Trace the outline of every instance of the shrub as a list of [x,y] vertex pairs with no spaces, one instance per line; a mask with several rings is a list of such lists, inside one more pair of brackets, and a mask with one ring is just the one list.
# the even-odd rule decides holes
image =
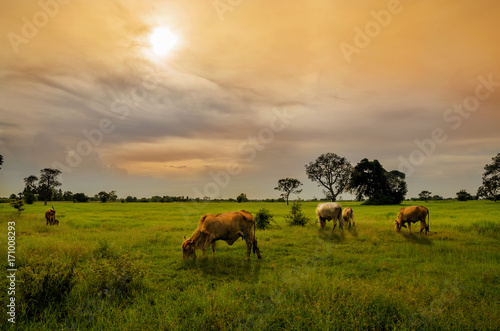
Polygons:
[[309,222],[311,220],[302,212],[301,208],[301,204],[299,200],[296,200],[292,205],[290,213],[284,217],[286,221],[289,225],[298,225],[303,226]]
[[27,193],[24,193],[24,199],[26,204],[32,204],[36,201],[36,197],[33,193],[29,192],[25,192]]
[[17,209],[19,213],[24,210],[23,205],[24,207],[24,201],[19,199],[17,199],[15,200],[10,202],[10,205],[16,209]]
[[137,256],[134,257],[127,253],[122,255],[117,258],[105,259],[96,260],[93,256],[91,259],[89,276],[86,279],[89,285],[90,291],[95,294],[104,299],[112,299],[118,296],[123,296],[128,297],[131,293],[131,289],[140,285],[145,273],[145,266],[142,259]]
[[22,306],[19,311],[27,317],[32,317],[37,315],[45,309],[52,305],[57,305],[62,303],[77,282],[78,278],[78,274],[75,268],[77,260],[75,257],[71,262],[65,261],[59,261],[55,258],[50,257],[52,260],[31,261],[24,267],[20,267],[16,275],[18,279],[18,296],[16,301],[20,302]]
[[270,222],[274,222],[273,216],[268,209],[264,208],[261,208],[257,213],[255,217],[256,225],[257,229],[265,229],[269,227],[270,226]]

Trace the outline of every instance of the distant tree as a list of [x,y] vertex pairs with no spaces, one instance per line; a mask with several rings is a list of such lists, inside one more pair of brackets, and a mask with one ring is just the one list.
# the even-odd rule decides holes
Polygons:
[[426,202],[432,198],[431,195],[432,193],[429,191],[425,190],[420,193],[419,194],[419,198],[420,200],[424,200]]
[[473,200],[473,196],[470,194],[464,189],[463,189],[456,193],[457,199],[458,201],[462,201]]
[[47,205],[47,201],[51,199],[54,193],[54,189],[62,185],[58,180],[58,176],[63,172],[57,169],[46,168],[41,170],[41,174],[40,179],[38,184],[39,186],[38,191],[39,195],[44,199],[44,205]]
[[483,184],[479,188],[477,194],[478,198],[480,197],[491,200],[496,201],[500,199],[500,152],[494,157],[492,159],[493,163],[485,165],[484,169],[485,171],[482,176]]
[[102,191],[97,194],[98,199],[103,203],[107,202],[110,196],[110,194],[104,191]]
[[340,194],[347,188],[352,170],[352,166],[346,158],[341,157],[334,153],[321,154],[315,161],[305,165],[307,177],[312,181],[317,182],[319,186],[324,188],[323,192],[327,198],[334,202],[339,194]]
[[[0,167],[3,163],[3,157],[4,156],[0,155]],[[1,170],[1,166],[0,168]]]
[[137,198],[136,197],[128,196],[125,198],[126,203],[127,202],[136,202],[137,200]]
[[385,194],[390,198],[390,204],[399,204],[404,200],[407,193],[407,185],[405,181],[405,174],[397,170],[394,170],[386,173],[387,183],[387,190]]
[[280,196],[284,198],[286,201],[287,206],[289,203],[289,195],[293,193],[294,194],[300,194],[302,191],[302,189],[298,189],[299,186],[303,185],[298,179],[290,178],[284,178],[286,179],[282,179],[278,180],[278,186],[273,189],[281,191],[283,192]]
[[118,196],[116,195],[116,191],[112,190],[114,191],[110,191],[109,194],[109,200],[113,202],[115,202],[117,200]]
[[62,197],[62,200],[65,201],[72,201],[74,200],[74,196],[72,192],[70,191],[65,191]]
[[25,192],[24,195],[24,200],[26,204],[33,204],[36,200],[36,195],[30,192]]
[[434,195],[432,198],[432,200],[444,200],[444,198],[442,196],[438,195]]
[[388,172],[381,165],[378,160],[370,161],[365,158],[355,166],[350,179],[349,186],[350,191],[356,195],[356,200],[361,201],[364,197],[368,198],[366,204],[399,204],[403,201],[407,191],[407,186],[405,180],[405,174],[399,171],[395,170]]
[[9,198],[9,199],[13,200],[17,199],[17,195],[15,194],[11,194]]
[[90,198],[83,193],[75,193],[73,196],[73,200],[77,202],[88,202]]
[[31,175],[23,179],[25,184],[24,192],[36,193],[37,189],[37,185],[38,177],[34,176],[35,175]]
[[237,198],[237,202],[239,203],[243,202],[247,202],[248,200],[247,195],[245,193],[241,193]]

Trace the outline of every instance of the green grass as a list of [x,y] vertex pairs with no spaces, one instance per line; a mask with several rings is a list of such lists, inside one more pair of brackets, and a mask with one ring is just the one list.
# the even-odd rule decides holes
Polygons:
[[[44,212],[49,208],[41,203],[29,204],[20,216],[9,204],[0,204],[0,258],[7,269],[7,222],[16,221],[17,261],[16,285],[17,315],[15,328],[27,330],[73,329],[78,330],[161,330],[165,329],[220,330],[296,330],[309,329],[332,330],[342,329],[411,330],[500,330],[500,204],[486,201],[422,203],[430,209],[430,232],[428,236],[418,235],[419,224],[414,224],[412,236],[405,228],[400,234],[395,231],[394,220],[401,206],[365,206],[352,202],[340,202],[344,207],[353,207],[356,227],[331,233],[332,222],[321,232],[314,223],[316,203],[305,202],[302,209],[312,220],[304,227],[289,227],[283,218],[291,208],[283,203],[209,203],[196,205],[189,203],[53,203],[60,226],[45,226]],[[244,261],[247,247],[239,240],[231,246],[219,241],[215,261],[209,253],[205,259],[183,261],[181,247],[183,236],[190,237],[203,214],[245,209],[253,214],[264,207],[270,210],[276,222],[270,229],[256,231],[263,259],[258,261],[253,254],[249,262]],[[7,303],[7,278],[0,279],[0,302]],[[9,329],[4,307],[1,329]],[[416,204],[405,202],[403,206]]]

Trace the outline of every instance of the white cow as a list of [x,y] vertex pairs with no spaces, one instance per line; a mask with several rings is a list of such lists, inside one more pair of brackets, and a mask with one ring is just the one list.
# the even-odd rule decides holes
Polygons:
[[342,211],[342,206],[337,203],[334,202],[330,203],[325,203],[319,204],[316,210],[316,214],[318,219],[319,227],[324,228],[326,224],[326,220],[333,220],[333,226],[332,233],[335,228],[337,219],[339,222],[339,226],[341,229],[343,225],[343,221],[341,217]]

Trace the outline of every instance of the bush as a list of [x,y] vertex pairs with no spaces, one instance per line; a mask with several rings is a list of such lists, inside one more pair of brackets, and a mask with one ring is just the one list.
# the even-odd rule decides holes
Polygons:
[[289,225],[298,225],[303,226],[308,223],[309,223],[310,219],[303,213],[301,209],[301,205],[300,201],[294,201],[292,205],[290,213],[284,217],[286,221]]
[[[145,273],[146,268],[142,259],[137,256],[134,257],[127,253],[115,258],[104,258],[96,260],[93,256],[91,259],[89,276],[86,279],[89,285],[90,291],[94,294],[103,299],[112,299],[118,296],[130,296],[132,288],[140,286]],[[103,247],[101,242],[101,246],[98,250],[98,255],[105,256],[113,256],[114,254],[110,252],[108,247]]]
[[264,208],[261,208],[257,213],[255,219],[256,223],[256,227],[259,229],[265,229],[269,227],[270,226],[270,222],[274,222],[273,216],[268,209]]
[[10,202],[10,205],[16,209],[17,209],[19,213],[24,210],[23,205],[24,207],[24,201],[22,200],[17,199],[15,200]]
[[36,201],[36,197],[33,193],[29,192],[25,192],[24,195],[24,199],[26,204],[32,204]]
[[64,261],[58,262],[58,259],[53,258],[53,260],[37,261],[31,261],[24,267],[20,267],[16,275],[18,279],[18,296],[16,302],[20,302],[22,305],[19,310],[25,317],[32,317],[36,316],[45,309],[52,305],[58,305],[62,303],[77,282],[78,275],[75,269],[77,259],[73,259],[71,262]]

